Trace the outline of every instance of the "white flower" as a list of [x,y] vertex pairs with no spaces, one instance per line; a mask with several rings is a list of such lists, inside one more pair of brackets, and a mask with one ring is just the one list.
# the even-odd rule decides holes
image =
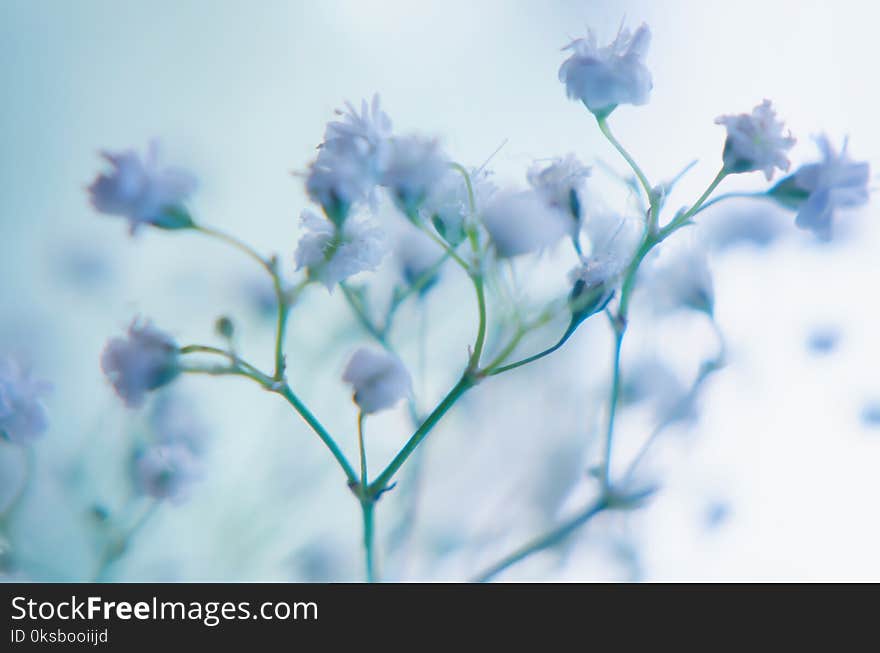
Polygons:
[[386,253],[383,232],[377,227],[364,220],[353,219],[346,221],[340,226],[309,211],[302,211],[301,222],[306,231],[300,239],[295,254],[297,269],[307,268],[310,276],[321,282],[330,290],[338,283],[359,272],[376,269]]
[[570,231],[567,217],[547,205],[535,191],[512,192],[508,191],[496,194],[483,211],[482,218],[498,256],[502,258],[511,257],[541,250],[555,243]]
[[572,231],[578,232],[582,215],[581,194],[586,178],[590,176],[590,167],[583,165],[574,154],[569,153],[565,158],[553,158],[549,164],[536,163],[528,170],[527,177],[530,185],[550,206],[565,213],[573,218]]
[[[426,234],[411,226],[398,238],[395,248],[395,257],[401,275],[404,281],[410,285],[416,282],[442,260],[444,253]],[[432,284],[433,280],[422,287],[423,290]]]
[[387,155],[391,130],[391,119],[380,109],[378,93],[369,105],[363,99],[360,114],[348,103],[346,111],[336,110],[341,119],[328,123],[317,159],[311,164],[306,179],[306,190],[310,198],[321,205],[330,218],[341,225],[353,204],[365,199],[379,182]]
[[101,355],[101,368],[112,384],[116,392],[129,408],[136,408],[143,405],[146,393],[169,383],[180,373],[179,360],[179,349],[171,336],[155,328],[148,321],[140,325],[136,319],[130,326],[126,338],[114,338],[109,341]]
[[382,184],[390,189],[395,200],[408,214],[416,210],[429,194],[433,187],[449,172],[449,160],[442,154],[437,141],[423,138],[418,135],[392,138],[382,176]]
[[163,445],[182,445],[188,449],[194,454],[198,454],[204,449],[207,432],[191,402],[185,401],[175,394],[162,393],[157,399],[150,416],[151,431],[156,442]]
[[149,447],[137,453],[134,462],[135,484],[140,492],[156,499],[166,499],[179,503],[187,497],[191,483],[200,476],[200,466],[190,450],[181,444],[158,444]]
[[608,213],[596,213],[585,224],[584,228],[590,243],[590,254],[582,260],[581,264],[570,273],[570,282],[584,281],[586,288],[593,288],[603,284],[613,284],[624,271],[632,259],[640,240],[640,229],[638,221]]
[[763,171],[767,180],[771,180],[775,167],[786,172],[791,165],[785,153],[794,146],[796,139],[789,133],[783,133],[784,124],[778,120],[769,100],[765,99],[761,104],[756,106],[751,114],[726,115],[716,118],[715,123],[726,127],[727,135],[723,155],[724,168],[731,173],[738,173],[754,171]]
[[362,411],[368,414],[391,408],[411,392],[411,378],[403,363],[394,355],[387,351],[369,348],[360,348],[353,354],[344,371],[342,380],[354,388],[354,400]]
[[612,43],[603,47],[598,46],[595,34],[590,30],[586,39],[576,39],[563,49],[572,51],[571,56],[563,62],[559,70],[559,80],[566,85],[568,97],[582,101],[591,112],[600,116],[607,115],[619,104],[643,105],[647,103],[652,86],[651,74],[644,62],[651,36],[649,28],[643,24],[633,33],[622,27]]
[[391,118],[380,108],[380,96],[375,93],[369,105],[366,99],[362,100],[360,114],[350,103],[346,103],[346,111],[339,110],[335,111],[342,119],[328,123],[322,148],[336,152],[346,152],[355,155],[373,158],[376,162],[376,170],[381,167],[380,163],[389,138],[391,137],[392,125]]
[[853,208],[866,204],[869,198],[868,185],[870,173],[868,162],[855,162],[848,157],[846,140],[839,154],[835,151],[827,137],[823,135],[816,139],[823,156],[820,162],[801,166],[793,175],[795,185],[809,194],[806,200],[800,207],[796,219],[796,225],[801,228],[810,230],[823,239],[830,239],[832,230],[834,211],[839,208]]
[[16,444],[28,445],[45,432],[48,427],[48,422],[45,410],[40,400],[52,387],[47,382],[35,379],[16,361],[10,358],[0,358],[0,437]]
[[[465,229],[471,221],[472,214],[467,184],[464,176],[457,170],[450,170],[434,186],[422,205],[421,212],[425,218],[432,221],[446,240],[456,246],[465,236]],[[474,214],[479,214],[498,189],[491,179],[491,173],[484,169],[471,169],[469,174],[474,200]]]
[[714,284],[705,251],[693,240],[687,240],[662,245],[642,268],[640,274],[640,283],[649,296],[654,309],[660,312],[667,312],[683,307],[702,312],[712,316],[714,309]]
[[133,235],[141,225],[146,224],[168,229],[183,228],[193,225],[182,204],[196,188],[196,178],[185,170],[160,166],[158,145],[155,141],[150,144],[146,155],[143,159],[135,152],[131,150],[119,153],[101,152],[102,156],[114,167],[111,173],[99,175],[88,189],[93,207],[101,213],[126,217],[130,222],[130,230]]
[[368,161],[331,150],[322,149],[317,158],[311,165],[306,178],[306,190],[309,197],[322,206],[327,214],[334,222],[341,224],[347,216],[352,205],[367,198],[377,182],[377,178]]

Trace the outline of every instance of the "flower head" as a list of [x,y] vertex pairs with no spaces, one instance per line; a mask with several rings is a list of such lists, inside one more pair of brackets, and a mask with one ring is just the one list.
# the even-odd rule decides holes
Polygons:
[[156,499],[167,499],[178,503],[186,498],[191,484],[200,474],[200,469],[197,461],[192,452],[183,444],[158,444],[149,446],[136,454],[134,462],[134,470],[135,484],[140,492]]
[[702,312],[712,317],[714,310],[714,284],[706,253],[695,241],[691,240],[677,246],[671,243],[658,249],[656,254],[642,270],[642,280],[656,310],[663,312],[671,311],[682,307]]
[[599,116],[606,116],[619,104],[643,105],[647,103],[652,86],[652,77],[644,62],[651,36],[649,28],[643,24],[633,33],[622,27],[613,42],[603,47],[598,46],[596,36],[590,29],[587,38],[576,39],[563,49],[573,52],[559,68],[559,78],[566,86],[568,97],[582,101],[590,111]]
[[383,232],[377,227],[364,220],[348,220],[340,226],[309,211],[302,211],[301,222],[306,231],[299,241],[295,254],[297,269],[307,268],[310,277],[318,280],[330,290],[338,283],[359,272],[376,269],[386,253]]
[[387,351],[369,348],[360,348],[353,354],[344,371],[342,380],[354,388],[354,399],[361,411],[367,414],[381,411],[392,407],[411,392],[411,377],[399,358]]
[[195,177],[185,170],[160,166],[158,144],[152,141],[143,159],[133,150],[118,153],[102,152],[102,156],[110,163],[113,169],[110,173],[99,175],[88,189],[93,207],[103,214],[122,216],[130,221],[130,233],[134,234],[141,225],[147,224],[166,229],[177,229],[191,227],[192,222],[183,204],[194,190],[197,184]]
[[579,228],[582,217],[582,207],[581,194],[585,181],[590,175],[590,167],[583,165],[574,154],[569,154],[564,158],[555,158],[548,164],[536,163],[528,170],[527,177],[530,185],[545,201],[548,205],[565,213],[573,218],[572,231],[576,232]]
[[11,358],[0,358],[0,437],[16,444],[28,445],[45,432],[48,427],[48,421],[41,399],[52,387],[47,382],[35,379],[16,361]]
[[484,169],[473,169],[469,171],[470,186],[473,193],[474,207],[473,212],[470,205],[470,195],[467,182],[460,170],[450,169],[433,187],[422,205],[421,212],[423,217],[431,221],[441,234],[450,244],[457,245],[464,239],[466,229],[473,216],[480,213],[498,189],[491,179],[491,173]]
[[846,140],[839,154],[834,148],[827,137],[823,135],[816,139],[822,155],[822,161],[801,166],[792,176],[795,187],[803,191],[806,197],[799,207],[795,224],[800,228],[812,231],[823,240],[831,239],[834,213],[837,208],[853,208],[866,204],[869,198],[868,183],[870,175],[869,163],[865,162],[856,162],[848,157]]
[[391,131],[391,120],[380,107],[380,100],[377,93],[369,104],[363,99],[360,114],[351,104],[347,104],[347,111],[336,110],[341,119],[329,122],[317,159],[312,163],[306,176],[306,191],[310,198],[321,205],[329,218],[339,225],[346,219],[352,205],[367,198],[380,180],[387,156]]
[[437,141],[417,136],[405,136],[391,139],[387,158],[382,175],[381,184],[389,188],[395,200],[408,215],[416,211],[429,194],[434,186],[445,176],[449,169],[448,159],[443,155]]
[[509,192],[499,192],[492,198],[483,211],[482,218],[498,256],[504,258],[539,251],[555,243],[570,231],[569,221],[565,215],[547,205],[535,191]]
[[101,356],[101,368],[112,384],[116,392],[129,408],[136,408],[142,406],[147,392],[154,390],[169,383],[177,377],[180,372],[179,359],[179,349],[171,336],[157,329],[149,322],[140,323],[136,320],[130,325],[126,338],[113,338],[107,344]]
[[590,243],[590,252],[570,274],[571,283],[583,282],[586,288],[594,288],[603,285],[613,285],[629,264],[636,250],[640,237],[640,229],[637,221],[610,213],[595,213],[585,224],[585,230]]
[[[394,252],[396,261],[402,278],[407,285],[412,285],[421,281],[420,294],[430,288],[436,280],[439,273],[438,264],[443,260],[444,255],[438,246],[424,233],[411,226],[398,238]],[[423,276],[431,274],[430,279],[422,280]],[[431,273],[432,268],[436,270]]]
[[754,171],[763,171],[767,180],[771,180],[775,167],[786,172],[791,165],[785,153],[792,148],[796,141],[790,132],[784,133],[784,125],[782,121],[777,120],[770,101],[765,99],[762,103],[756,106],[750,114],[727,115],[716,118],[715,123],[726,127],[727,135],[723,155],[724,169],[730,173],[738,173]]

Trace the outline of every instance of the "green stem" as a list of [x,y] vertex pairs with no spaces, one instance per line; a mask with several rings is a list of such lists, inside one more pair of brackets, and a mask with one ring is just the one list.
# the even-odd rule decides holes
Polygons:
[[388,346],[385,330],[384,328],[379,328],[368,315],[365,308],[347,283],[342,282],[340,285],[344,297],[363,328],[387,350]]
[[607,117],[601,117],[597,116],[597,122],[600,130],[606,138],[615,148],[626,161],[633,171],[638,179],[649,201],[653,203],[652,199],[653,195],[652,187],[646,176],[630,154],[615,137],[608,126]]
[[615,323],[615,341],[613,361],[611,390],[609,399],[607,425],[601,477],[603,489],[607,491],[610,487],[610,477],[613,439],[616,412],[619,396],[621,376],[620,372],[621,348],[625,330],[625,324]]
[[487,319],[485,295],[483,278],[479,275],[475,275],[471,277],[477,297],[478,309],[479,317],[478,332],[473,350],[469,360],[468,369],[475,370],[479,369],[479,364],[485,342],[487,326]]
[[275,391],[287,400],[318,436],[329,450],[345,474],[350,485],[354,486],[358,485],[359,480],[352,467],[333,438],[320,422],[314,416],[291,389],[288,384],[284,383]]
[[92,582],[103,582],[111,566],[119,560],[128,550],[134,537],[147,523],[155,514],[160,504],[159,500],[153,500],[133,525],[120,537],[111,542],[105,549],[100,558],[95,572],[93,577]]
[[376,578],[374,556],[374,513],[375,503],[373,498],[365,498],[361,500],[361,504],[363,519],[363,528],[366,574],[366,583],[372,583],[376,582]]
[[359,410],[357,421],[357,429],[361,476],[360,479],[360,485],[365,494],[368,486],[367,463],[366,452],[364,440],[364,424],[365,416],[363,412]]
[[537,552],[553,547],[562,541],[581,526],[589,521],[607,508],[608,504],[604,498],[600,498],[580,512],[554,529],[532,540],[487,569],[474,578],[474,582],[485,582],[489,581],[506,569]]
[[766,192],[731,192],[722,194],[703,204],[693,215],[697,214],[720,202],[736,198],[742,198],[761,199],[772,200],[772,198],[768,196]]
[[[540,352],[521,360],[499,367],[494,367],[496,361],[504,359],[499,355],[486,369],[485,376],[492,376],[506,372],[536,361],[553,353],[562,347],[577,329],[570,326],[558,341],[552,346]],[[517,342],[519,338],[514,338],[513,343]],[[510,353],[505,350],[502,354]]]
[[368,494],[374,497],[386,489],[389,482],[404,463],[431,431],[436,424],[465,392],[475,385],[476,381],[470,371],[466,371],[458,382],[440,402],[414,433],[390,463],[368,487]]
[[723,166],[707,188],[694,204],[685,212],[675,217],[670,223],[660,230],[658,242],[663,240],[675,231],[688,223],[689,219],[699,212],[699,211],[711,194],[724,179],[729,174]]

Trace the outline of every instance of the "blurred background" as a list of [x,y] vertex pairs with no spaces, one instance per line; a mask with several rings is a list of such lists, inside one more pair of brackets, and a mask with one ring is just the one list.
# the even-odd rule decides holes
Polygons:
[[[655,81],[649,105],[616,110],[611,123],[652,180],[669,179],[695,158],[699,162],[674,190],[669,209],[693,202],[717,171],[724,136],[714,117],[747,111],[767,96],[799,140],[791,156],[794,165],[817,158],[812,136],[825,131],[859,160],[880,161],[873,59],[865,55],[880,12],[872,3],[762,0],[637,2],[329,0],[325,2],[3,0],[0,4],[0,298],[0,352],[17,355],[55,387],[46,404],[52,427],[34,447],[34,475],[0,542],[8,555],[7,577],[38,580],[88,580],[106,540],[107,523],[139,511],[128,476],[133,443],[160,418],[202,433],[202,471],[186,502],[160,507],[107,577],[135,581],[360,580],[360,512],[328,454],[287,405],[243,380],[185,377],[140,412],[125,409],[101,374],[98,360],[107,338],[120,334],[135,315],[147,316],[182,342],[216,342],[211,326],[221,313],[235,319],[241,351],[268,368],[273,350],[269,289],[251,260],[196,235],[148,230],[131,239],[123,222],[93,213],[84,189],[102,168],[97,150],[143,149],[158,137],[166,161],[195,171],[201,187],[190,207],[199,220],[235,233],[261,251],[278,253],[291,279],[300,211],[308,205],[301,179],[335,107],[379,92],[397,130],[438,135],[453,158],[475,166],[491,157],[497,180],[522,185],[531,161],[572,152],[595,166],[590,192],[616,210],[621,190],[599,162],[626,172],[582,106],[567,99],[557,76],[562,47],[592,26],[606,43],[623,20],[649,23],[655,34],[647,60]],[[639,511],[603,515],[559,547],[514,567],[503,580],[880,580],[880,473],[880,302],[876,288],[880,231],[876,204],[841,215],[834,241],[825,244],[794,228],[792,214],[744,199],[701,213],[698,238],[710,249],[718,324],[727,341],[727,366],[708,380],[688,415],[664,432],[645,464],[646,481],[661,488]],[[599,318],[586,324],[565,349],[533,366],[485,383],[457,406],[378,508],[383,576],[389,580],[463,580],[583,504],[595,489],[587,470],[597,460],[611,355],[609,325]],[[356,409],[339,377],[349,354],[368,341],[338,293],[313,287],[293,312],[287,346],[291,382],[354,459]],[[660,374],[659,391],[622,407],[615,464],[622,472],[656,422],[671,388],[688,386],[701,361],[714,357],[718,343],[705,315],[683,312],[661,315],[637,311],[624,355],[624,373],[633,384]],[[436,289],[402,311],[393,337],[413,374],[419,407],[430,408],[455,380],[477,324],[468,283],[450,269]],[[410,434],[404,407],[370,420],[367,445],[378,469]],[[572,266],[551,257],[518,269],[524,295],[539,296]],[[15,495],[26,464],[25,452],[4,442],[0,447],[0,508]],[[726,180],[725,191],[765,188],[759,173]],[[554,341],[555,323],[526,343],[534,352]],[[375,278],[394,274],[390,258]]]

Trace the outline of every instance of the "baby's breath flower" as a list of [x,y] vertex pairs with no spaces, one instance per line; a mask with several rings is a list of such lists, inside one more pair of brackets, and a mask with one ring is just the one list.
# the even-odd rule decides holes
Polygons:
[[567,216],[548,206],[535,191],[511,192],[498,192],[490,201],[481,215],[498,257],[506,258],[539,251],[557,242],[570,231]]
[[354,391],[354,399],[361,411],[367,414],[381,411],[392,407],[411,392],[411,377],[400,359],[388,351],[363,347],[357,350],[350,359],[343,373],[342,380],[351,385]]
[[602,284],[613,285],[629,264],[637,248],[640,235],[637,221],[609,213],[596,213],[585,223],[584,228],[590,244],[590,254],[583,259],[581,264],[570,273],[570,280],[574,283],[581,280],[587,288],[597,287]]
[[[402,279],[409,285],[414,284],[430,271],[444,256],[438,245],[422,232],[410,226],[399,238],[396,244],[394,253]],[[422,286],[422,290],[426,290],[436,279],[437,272],[432,275],[432,279]]]
[[548,164],[537,162],[528,170],[527,177],[530,185],[545,201],[548,205],[565,213],[573,218],[572,231],[575,232],[579,230],[582,217],[582,201],[581,192],[586,180],[590,175],[590,167],[583,165],[574,154],[569,154],[563,158],[554,158]]
[[376,269],[386,253],[383,232],[377,227],[362,219],[347,220],[340,226],[307,210],[301,214],[301,222],[306,231],[301,238],[294,254],[298,269],[307,268],[310,277],[321,282],[330,290],[338,283],[359,272]]
[[47,382],[35,379],[17,361],[10,358],[0,357],[0,437],[16,444],[28,445],[45,432],[48,427],[48,421],[41,399],[52,387]]
[[796,141],[790,132],[784,133],[784,125],[782,121],[777,120],[770,101],[765,99],[762,103],[756,106],[750,114],[727,115],[716,118],[715,122],[726,127],[727,135],[723,153],[723,161],[726,172],[739,173],[754,171],[763,171],[767,180],[771,180],[775,167],[786,172],[791,165],[785,153],[792,148]]
[[129,408],[137,408],[143,405],[146,393],[168,384],[176,378],[180,372],[179,361],[179,348],[171,336],[156,328],[149,322],[140,323],[136,320],[130,325],[126,338],[113,338],[107,344],[101,356],[101,367],[117,394]]
[[606,116],[619,104],[643,105],[647,103],[652,86],[651,74],[644,62],[651,36],[649,28],[644,23],[633,33],[622,27],[612,43],[599,48],[595,34],[591,29],[586,38],[576,39],[563,49],[572,51],[571,56],[563,62],[559,70],[559,78],[566,86],[568,97],[582,101],[591,112],[601,117]]
[[306,191],[311,199],[321,205],[329,218],[339,225],[343,223],[353,204],[367,198],[380,180],[387,156],[391,131],[391,121],[387,114],[381,110],[378,93],[369,105],[363,99],[360,113],[349,103],[346,111],[336,110],[341,119],[329,122],[317,159],[312,163],[306,176]]
[[449,172],[449,161],[442,153],[436,140],[427,139],[419,136],[405,136],[391,139],[387,158],[382,175],[382,185],[388,187],[399,206],[409,217],[415,213],[434,187]]
[[831,238],[835,210],[839,208],[854,208],[866,204],[869,198],[868,183],[870,175],[869,163],[865,162],[856,162],[848,157],[846,140],[839,154],[835,150],[826,135],[817,137],[817,142],[822,154],[822,161],[801,166],[792,176],[794,185],[805,193],[806,197],[800,205],[796,219],[796,226],[811,231],[824,240]]
[[[466,229],[470,224],[472,213],[466,180],[459,170],[450,169],[432,188],[421,208],[422,215],[433,223],[440,233],[449,243],[456,245],[464,239]],[[474,197],[474,215],[479,215],[498,188],[491,180],[491,173],[484,169],[473,169],[468,172]]]
[[138,452],[135,457],[134,464],[135,485],[139,491],[148,496],[161,500],[167,499],[177,504],[187,498],[191,483],[200,476],[200,467],[192,452],[184,445],[176,443],[152,445]]
[[662,246],[656,250],[654,255],[641,270],[640,279],[655,309],[662,312],[669,311],[682,307],[706,313],[711,316],[714,310],[714,284],[705,251],[692,240]]
[[184,170],[160,165],[158,144],[154,141],[150,145],[143,160],[135,151],[130,150],[119,153],[101,152],[102,156],[112,165],[113,169],[110,173],[99,175],[88,189],[93,207],[101,213],[120,216],[129,219],[130,231],[133,235],[141,225],[147,224],[166,229],[178,229],[192,227],[192,222],[183,204],[196,188],[196,177]]

